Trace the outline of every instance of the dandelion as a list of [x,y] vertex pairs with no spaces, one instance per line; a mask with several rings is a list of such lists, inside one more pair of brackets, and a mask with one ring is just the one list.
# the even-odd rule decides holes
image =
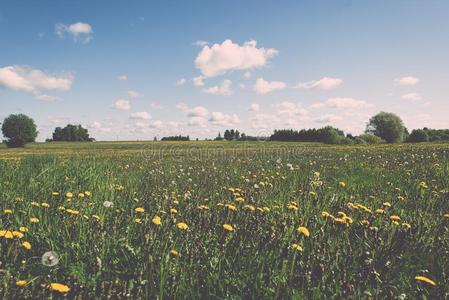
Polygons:
[[24,241],[23,243],[22,241],[22,245],[25,249],[30,250],[31,250],[32,246],[31,245],[28,241]]
[[312,191],[310,191],[309,194],[311,196],[315,196],[318,194],[316,192]]
[[320,213],[322,217],[329,217],[330,215],[330,213],[326,211],[323,211]]
[[449,218],[449,213],[445,214],[444,215],[445,218]]
[[230,210],[235,211],[237,210],[236,206],[235,206],[231,204],[227,204],[224,206]]
[[391,207],[392,206],[390,202],[385,202],[384,201],[383,206],[387,207]]
[[156,215],[156,216],[153,217],[152,222],[153,224],[157,225],[161,225],[161,219],[160,217]]
[[50,206],[48,203],[44,202],[40,204],[42,205],[40,206],[47,208],[51,207]]
[[86,195],[82,192],[78,193],[78,195],[79,198],[84,198],[85,196]]
[[23,287],[27,285],[27,281],[23,280],[17,280],[16,282],[16,286],[18,286]]
[[14,236],[12,232],[8,230],[0,230],[0,237],[3,237],[7,239],[11,239],[15,237]]
[[135,212],[138,213],[144,213],[145,211],[145,209],[141,207],[137,207],[139,208],[135,208]]
[[69,192],[68,192],[65,194],[66,198],[71,199],[73,197],[73,193]]
[[251,205],[244,205],[244,207],[243,208],[251,211],[255,211],[255,207]]
[[428,189],[428,186],[426,182],[425,181],[421,181],[423,182],[420,182],[419,187],[422,189]]
[[177,228],[183,230],[187,230],[189,228],[187,224],[182,222],[178,223],[177,224]]
[[370,222],[367,220],[362,220],[360,223],[363,225],[370,225]]
[[412,226],[408,223],[402,223],[402,226],[406,229],[410,229],[411,227]]
[[304,236],[308,237],[310,236],[310,232],[309,231],[306,227],[301,226],[297,228],[297,232],[304,235]]
[[85,191],[84,194],[88,197],[89,197],[93,194],[89,191]]
[[43,254],[41,259],[41,263],[45,266],[51,267],[57,265],[59,262],[59,257],[57,253],[53,251],[48,251]]
[[56,197],[60,195],[60,193],[58,192],[52,192],[52,196]]
[[402,219],[400,217],[396,215],[392,215],[391,217],[390,215],[390,220],[395,221],[399,221]]
[[23,227],[23,226],[19,228],[19,231],[22,232],[28,232],[28,228],[27,227]]
[[72,215],[79,215],[80,213],[78,210],[66,209],[66,212]]
[[346,183],[342,181],[340,183],[339,181],[339,185],[341,188],[345,188],[346,187]]
[[169,251],[171,252],[169,252],[171,256],[175,257],[179,256],[179,255],[178,251],[177,251],[173,249],[171,250]]
[[197,208],[201,210],[207,210],[210,208],[208,206],[204,205],[199,205]]
[[24,236],[22,232],[18,231],[14,231],[12,232],[13,236],[13,237],[21,239],[19,238],[23,238],[23,236]]
[[11,214],[14,212],[10,209],[5,209],[3,210],[4,214]]
[[133,221],[138,224],[142,224],[142,220],[143,219],[137,218]]
[[231,232],[235,230],[233,226],[229,224],[224,224],[223,227],[225,230]]
[[35,217],[31,217],[33,218],[30,218],[30,222],[33,223],[38,223],[41,221],[37,218]]
[[179,212],[175,209],[175,208],[171,208],[170,211],[170,213],[175,214]]
[[436,282],[424,276],[417,276],[416,275],[415,280],[429,284],[433,286],[436,286],[437,285]]
[[113,203],[110,201],[105,201],[104,200],[103,205],[105,208],[109,208],[113,207]]
[[375,212],[379,214],[383,214],[384,212],[384,210],[382,209],[376,209]]
[[70,291],[70,288],[66,285],[59,283],[51,283],[49,287],[51,289],[49,290],[56,291],[62,293],[66,293]]
[[303,247],[299,244],[295,243],[294,242],[291,246],[292,249],[300,252],[303,252]]

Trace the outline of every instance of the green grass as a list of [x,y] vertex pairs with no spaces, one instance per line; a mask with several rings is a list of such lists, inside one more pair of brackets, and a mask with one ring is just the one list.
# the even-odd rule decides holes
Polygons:
[[[58,282],[69,286],[68,297],[85,299],[113,297],[152,298],[303,298],[307,299],[350,298],[397,298],[404,294],[408,298],[444,299],[448,297],[449,275],[449,218],[443,216],[449,213],[449,148],[445,145],[428,144],[388,146],[326,146],[315,144],[280,143],[170,142],[98,142],[33,144],[24,149],[0,149],[0,230],[18,230],[22,226],[29,228],[22,238],[0,238],[0,297],[4,299],[45,298],[59,292],[49,291],[48,284]],[[50,250],[57,252],[61,260],[55,267],[41,265],[41,254]],[[338,218],[341,211],[347,215],[346,222],[321,215],[324,210]],[[436,286],[416,281],[416,275],[423,275],[436,282]],[[301,225],[310,231],[309,238],[295,231]],[[175,225],[181,222],[188,224],[189,230],[181,230]],[[16,280],[27,280],[27,287],[16,286]],[[156,216],[161,217],[161,225],[155,225],[151,220]],[[20,243],[30,241],[32,248],[27,251]],[[231,224],[236,231],[225,231],[223,224]],[[402,219],[396,224],[389,218],[396,215]],[[300,244],[304,251],[292,249],[293,244]],[[111,201],[114,207],[104,207],[104,201]],[[38,218],[40,223],[30,223],[32,217]],[[177,250],[179,256],[170,255],[170,250]],[[146,209],[143,213],[135,212],[138,207]],[[67,191],[73,193],[73,198],[66,198]],[[88,190],[92,195],[78,196]],[[375,213],[381,207],[385,213]],[[209,209],[198,209],[201,204]],[[227,204],[236,206],[232,211]]]

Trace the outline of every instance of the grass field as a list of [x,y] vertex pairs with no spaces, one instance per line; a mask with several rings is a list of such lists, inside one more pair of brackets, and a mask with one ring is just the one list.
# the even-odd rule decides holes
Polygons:
[[51,296],[85,299],[102,298],[233,298],[258,299],[288,298],[321,299],[443,299],[449,296],[449,145],[439,144],[383,146],[323,146],[318,144],[189,142],[185,143],[113,142],[107,143],[71,143],[33,144],[23,149],[0,149],[0,281],[0,299],[43,298]]

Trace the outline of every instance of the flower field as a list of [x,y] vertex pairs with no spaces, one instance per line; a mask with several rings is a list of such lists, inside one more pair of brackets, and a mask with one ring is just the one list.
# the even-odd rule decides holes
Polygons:
[[449,147],[443,144],[362,146],[326,146],[289,143],[238,143],[212,142],[158,143],[110,143],[33,145],[24,149],[0,149],[0,299],[61,297],[85,299],[106,298],[238,298],[253,299],[294,298],[317,299],[341,298],[368,299],[443,299],[449,297]]

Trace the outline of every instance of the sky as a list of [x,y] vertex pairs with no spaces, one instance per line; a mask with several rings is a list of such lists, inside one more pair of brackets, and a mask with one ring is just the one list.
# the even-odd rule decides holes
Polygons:
[[22,113],[34,118],[39,131],[38,141],[50,138],[55,127],[81,123],[96,140],[148,140],[176,134],[188,135],[192,138],[213,138],[226,129],[235,128],[250,135],[267,136],[276,128],[316,128],[331,125],[353,134],[362,134],[370,117],[383,110],[400,115],[409,130],[422,127],[449,128],[448,105],[445,88],[449,86],[449,1],[399,0],[267,1],[263,0],[227,1],[133,1],[1,0],[0,5],[0,121],[10,114]]

